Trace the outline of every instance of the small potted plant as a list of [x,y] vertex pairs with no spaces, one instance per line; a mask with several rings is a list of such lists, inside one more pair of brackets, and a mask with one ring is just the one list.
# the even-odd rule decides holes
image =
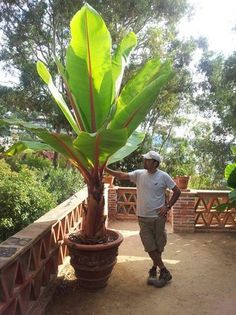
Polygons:
[[193,172],[193,166],[190,164],[182,164],[180,165],[176,165],[173,172],[172,171],[172,176],[173,176],[175,181],[179,188],[183,190],[188,188],[188,184],[190,179],[190,174],[194,173]]
[[136,149],[142,138],[135,130],[148,112],[162,87],[167,81],[171,73],[171,68],[169,62],[164,62],[157,58],[148,61],[144,66],[120,91],[122,76],[130,54],[137,42],[135,34],[131,32],[126,35],[112,55],[111,37],[101,16],[90,5],[86,4],[73,17],[71,23],[71,40],[67,50],[65,61],[55,60],[67,94],[65,98],[56,87],[48,70],[44,63],[40,61],[37,64],[38,73],[47,85],[55,101],[62,111],[71,128],[71,134],[59,133],[42,128],[23,121],[2,119],[0,123],[17,125],[25,128],[36,134],[40,141],[23,141],[14,145],[5,153],[11,155],[29,148],[35,150],[53,150],[63,155],[80,171],[87,185],[88,191],[88,198],[87,203],[84,207],[84,215],[81,229],[75,234],[69,235],[65,238],[71,257],[71,262],[79,279],[79,284],[84,287],[97,288],[105,286],[116,260],[117,250],[123,238],[120,234],[106,228],[104,212],[104,170],[107,164],[121,159]]

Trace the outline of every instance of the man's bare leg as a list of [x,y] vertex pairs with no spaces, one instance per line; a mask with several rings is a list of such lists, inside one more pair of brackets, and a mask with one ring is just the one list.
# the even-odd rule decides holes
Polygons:
[[161,253],[157,250],[149,252],[148,253],[153,262],[153,266],[155,267],[159,266],[158,267],[161,269],[165,268],[165,266],[163,262],[161,257]]
[[[153,267],[150,269],[149,274],[148,282],[146,283],[153,285],[158,288],[160,288],[166,285],[166,283],[172,279],[172,277],[170,273],[166,268],[162,260],[161,253],[157,250],[149,252],[148,253],[153,262]],[[159,280],[156,276],[156,268],[159,267],[160,269],[160,275]]]

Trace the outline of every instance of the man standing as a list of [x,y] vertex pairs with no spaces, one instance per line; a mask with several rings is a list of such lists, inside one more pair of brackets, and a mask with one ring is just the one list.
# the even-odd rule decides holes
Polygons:
[[[165,172],[158,169],[161,159],[160,155],[154,151],[150,151],[143,155],[144,161],[144,169],[137,170],[127,173],[119,171],[114,171],[108,168],[105,170],[111,175],[121,180],[129,180],[135,183],[137,187],[137,212],[140,229],[140,236],[145,250],[149,255],[152,260],[153,265],[149,272],[147,283],[156,287],[164,287],[172,278],[172,276],[165,266],[162,260],[162,253],[167,241],[167,237],[165,227],[166,218],[168,212],[175,203],[179,197],[181,192],[171,177]],[[167,188],[171,189],[173,192],[172,196],[168,203],[166,202],[165,193]],[[157,266],[160,270],[160,275],[157,279]]]

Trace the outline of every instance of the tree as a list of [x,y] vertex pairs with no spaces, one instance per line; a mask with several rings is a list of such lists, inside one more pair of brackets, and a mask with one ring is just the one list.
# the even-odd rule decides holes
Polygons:
[[199,89],[203,92],[197,98],[197,103],[200,109],[205,112],[206,115],[214,117],[214,131],[215,135],[223,140],[227,138],[231,137],[230,141],[234,141],[236,132],[236,123],[234,117],[236,113],[236,102],[235,87],[236,79],[235,75],[236,63],[236,53],[226,59],[221,55],[216,55],[212,52],[206,51],[199,65],[199,70],[203,76],[203,81],[199,85]]
[[201,92],[196,96],[196,104],[211,124],[210,130],[208,126],[208,132],[205,128],[201,131],[205,136],[194,142],[200,154],[205,155],[205,173],[211,173],[212,177],[212,183],[222,187],[222,177],[218,174],[223,174],[225,166],[224,162],[222,162],[222,155],[225,161],[232,161],[233,157],[230,148],[231,144],[235,141],[236,129],[236,122],[234,118],[236,114],[236,99],[235,88],[236,78],[235,74],[236,64],[236,54],[234,53],[227,58],[221,55],[216,55],[205,48],[203,56],[199,65],[199,70],[202,75],[202,79],[199,84],[198,88]]

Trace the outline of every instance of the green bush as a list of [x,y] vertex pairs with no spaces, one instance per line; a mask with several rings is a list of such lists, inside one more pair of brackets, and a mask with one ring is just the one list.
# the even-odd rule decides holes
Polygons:
[[36,154],[32,153],[22,154],[24,153],[17,155],[6,159],[7,163],[11,166],[11,169],[17,172],[19,172],[22,167],[22,166],[26,165],[27,166],[31,169],[36,169],[41,171],[52,167],[52,163],[49,159],[43,158]]
[[59,163],[59,167],[55,169],[52,164],[52,161],[42,157],[37,154],[28,153],[11,157],[7,159],[7,163],[11,166],[12,170],[19,172],[25,166],[35,171],[35,175],[38,176],[39,180],[43,182],[48,191],[52,194],[56,200],[58,204],[69,198],[72,195],[79,190],[84,186],[84,182],[80,173],[71,167],[60,157],[58,158]]
[[12,235],[37,219],[52,208],[67,199],[85,185],[79,172],[71,168],[60,168],[54,169],[50,160],[41,157],[34,154],[25,154],[8,158],[6,163],[2,158],[0,162],[0,241],[5,239]]
[[2,159],[0,162],[0,232],[0,240],[4,240],[34,221],[52,208],[56,206],[56,200],[54,196],[47,191],[47,187],[39,180],[37,173],[33,170],[29,170],[26,166],[21,168],[19,172],[12,171],[9,165]]
[[84,186],[84,182],[82,177],[79,172],[71,168],[69,169],[63,169],[59,168],[55,169],[51,168],[48,173],[44,173],[44,177],[43,180],[45,183],[48,189],[48,191],[54,195],[57,201],[57,203],[61,203],[67,199],[82,188]]

